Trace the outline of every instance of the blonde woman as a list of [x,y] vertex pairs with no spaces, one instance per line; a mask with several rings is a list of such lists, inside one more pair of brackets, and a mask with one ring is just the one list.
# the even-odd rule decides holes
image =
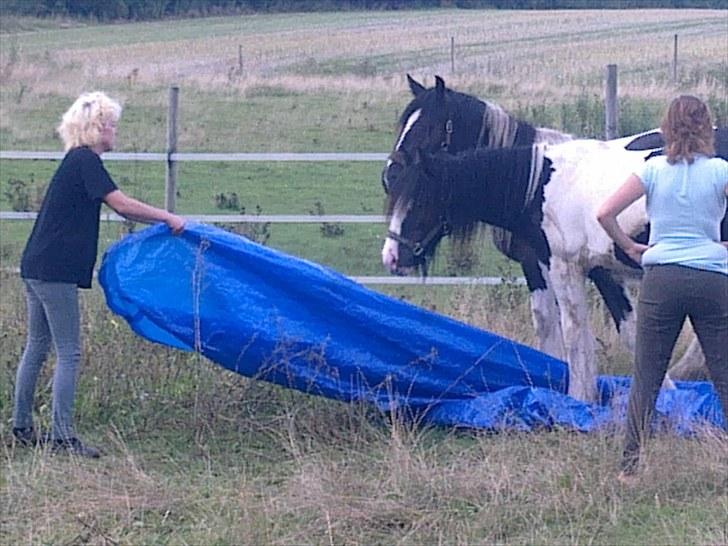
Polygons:
[[[126,196],[116,185],[105,168],[100,156],[114,147],[121,106],[100,91],[81,95],[64,115],[57,130],[64,143],[66,154],[52,178],[21,259],[21,274],[25,287],[28,315],[28,332],[26,345],[17,371],[13,418],[13,435],[20,445],[34,445],[47,440],[54,452],[65,452],[94,459],[101,455],[100,450],[81,442],[74,429],[73,412],[78,367],[81,351],[78,288],[90,288],[97,253],[100,211],[102,201],[124,217],[144,222],[165,222],[176,235],[184,229],[184,218]],[[33,426],[32,411],[37,378],[52,344],[57,358],[52,387],[52,428],[47,438],[37,434]]]
[[[633,259],[642,265],[645,271],[640,290],[637,314],[637,333],[634,378],[629,397],[626,437],[619,479],[626,484],[634,481],[641,448],[649,427],[657,396],[677,339],[686,317],[690,319],[706,358],[706,364],[718,394],[728,423],[728,244],[720,242],[720,224],[726,210],[728,190],[728,161],[714,157],[714,133],[709,109],[699,98],[681,95],[671,102],[661,125],[665,141],[665,155],[649,159],[638,174],[632,174],[616,192],[606,200],[598,212],[598,220],[613,240]],[[644,194],[651,227],[649,246],[636,243],[623,232],[616,216]]]

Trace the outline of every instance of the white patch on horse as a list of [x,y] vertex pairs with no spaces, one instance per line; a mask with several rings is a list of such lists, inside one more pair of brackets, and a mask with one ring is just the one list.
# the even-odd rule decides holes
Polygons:
[[531,167],[527,189],[524,202],[523,210],[525,210],[532,201],[538,188],[542,172],[545,147],[545,144],[537,144],[532,147]]
[[535,141],[541,143],[557,144],[574,140],[572,135],[548,128],[538,127],[536,130],[536,134]]
[[[410,115],[405,125],[395,146],[394,150],[397,151],[400,149],[407,135],[411,130],[415,123],[419,118],[421,114],[422,110],[418,109]],[[392,164],[392,160],[388,159],[386,166],[388,169]]]
[[[554,172],[544,190],[544,228],[553,254],[577,260],[585,270],[599,266],[613,266],[613,242],[596,220],[596,209],[632,172],[638,172],[644,161],[641,155],[610,146],[600,141],[581,140],[568,142],[547,147],[545,154],[553,163]],[[647,223],[644,197],[620,214],[619,223],[627,233],[639,233]],[[627,277],[638,275],[637,271],[626,266],[620,271]]]
[[[391,272],[395,271],[397,267],[398,257],[398,250],[399,242],[388,236],[386,237],[384,245],[382,249],[382,262],[386,269]],[[396,206],[391,218],[389,226],[389,232],[399,235],[401,234],[401,228],[407,211],[403,211],[401,206]]]
[[[616,187],[632,173],[637,171],[643,162],[639,154],[627,152],[598,141],[573,141],[546,148],[546,155],[553,163],[554,172],[544,190],[543,227],[552,254],[550,275],[561,314],[561,323],[567,360],[570,368],[569,394],[581,400],[594,400],[596,396],[594,340],[589,324],[585,284],[587,272],[598,266],[606,267],[617,274],[628,278],[639,273],[615,261],[613,250],[613,243],[596,220],[596,209]],[[640,199],[620,214],[620,224],[627,233],[638,233],[647,222],[644,199]]]
[[[531,301],[532,320],[538,343],[538,349],[560,360],[566,359],[561,328],[559,308],[553,291],[549,286],[545,289],[536,289],[530,293]],[[539,264],[543,274],[546,279],[549,271],[544,264]]]

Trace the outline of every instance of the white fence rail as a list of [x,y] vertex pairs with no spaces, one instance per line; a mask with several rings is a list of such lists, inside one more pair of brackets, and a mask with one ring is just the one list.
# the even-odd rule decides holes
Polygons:
[[[159,152],[134,152],[126,153],[108,152],[103,155],[103,159],[107,161],[216,161],[224,162],[231,161],[262,161],[266,162],[295,161],[307,162],[336,161],[385,161],[389,155],[382,153],[240,153],[191,153],[175,152],[170,154]],[[15,151],[0,151],[0,160],[4,159],[13,160],[60,160],[66,155],[62,152]]]
[[[104,161],[153,161],[164,162],[168,165],[183,161],[253,161],[276,162],[286,161],[317,162],[323,161],[342,162],[356,161],[383,162],[389,156],[385,153],[186,153],[170,151],[165,153],[145,152],[120,153],[112,152],[103,155]],[[239,215],[233,214],[197,215],[193,214],[184,216],[191,220],[210,223],[383,223],[387,220],[381,215]],[[476,285],[525,284],[524,278],[478,277],[449,277],[435,276],[424,279],[411,277],[377,276],[349,276],[353,281],[368,285]],[[64,152],[10,151],[0,151],[0,160],[61,160],[64,156]],[[0,220],[33,220],[38,215],[33,212],[16,212],[0,211]],[[176,182],[174,174],[170,179],[170,170],[168,169],[165,194],[173,194]],[[123,222],[123,218],[113,213],[102,213],[102,221]],[[169,203],[164,203],[171,211],[175,207]],[[174,148],[168,144],[168,149]]]

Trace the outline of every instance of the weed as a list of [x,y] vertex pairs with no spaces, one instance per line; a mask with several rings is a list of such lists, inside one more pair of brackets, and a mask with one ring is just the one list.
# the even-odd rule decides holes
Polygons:
[[214,198],[215,205],[218,209],[229,210],[240,210],[240,204],[238,195],[234,191],[229,193],[220,193],[215,195]]
[[[339,223],[323,222],[320,228],[321,236],[329,238],[334,238],[343,236],[345,232],[343,225]],[[325,215],[324,205],[318,200],[314,204],[314,209],[309,211],[311,215]]]
[[45,186],[40,186],[36,185],[31,172],[29,182],[20,179],[12,178],[7,181],[7,186],[3,193],[7,200],[8,200],[13,211],[22,212],[39,211],[45,192]]
[[[218,227],[234,232],[262,245],[266,245],[270,237],[270,222],[242,222],[238,223],[220,223]],[[262,215],[262,208],[257,205],[255,215]],[[247,211],[243,205],[238,213],[245,215]],[[238,195],[233,194],[236,200]]]

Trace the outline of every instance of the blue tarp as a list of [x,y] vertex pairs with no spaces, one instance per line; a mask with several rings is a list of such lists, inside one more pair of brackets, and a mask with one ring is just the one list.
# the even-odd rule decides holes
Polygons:
[[[588,432],[619,421],[629,380],[625,378],[602,377],[598,380],[603,404],[587,404],[566,396],[569,372],[564,362],[516,342],[370,290],[328,268],[274,250],[209,225],[190,223],[182,235],[174,236],[161,224],[128,236],[107,250],[98,276],[110,308],[125,319],[136,333],[152,341],[187,351],[197,351],[218,364],[239,374],[337,400],[369,402],[386,411],[397,411],[435,424],[494,430],[528,430],[560,426]],[[657,411],[671,418],[682,432],[690,432],[695,424],[707,421],[724,427],[717,397],[710,383],[683,383],[677,391],[661,394]]]

